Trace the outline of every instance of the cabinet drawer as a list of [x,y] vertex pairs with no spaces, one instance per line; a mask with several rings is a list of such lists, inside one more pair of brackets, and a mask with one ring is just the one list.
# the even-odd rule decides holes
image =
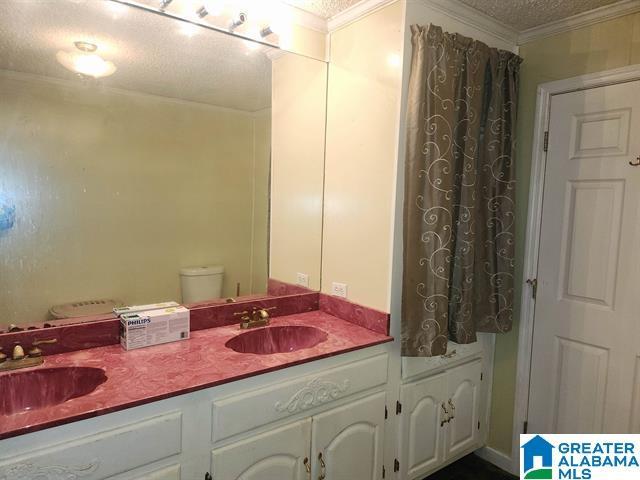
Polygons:
[[104,479],[180,453],[182,449],[182,416],[180,412],[173,412],[150,418],[114,429],[32,451],[0,461],[0,479],[27,478],[81,478],[87,480],[95,480]]
[[420,376],[446,368],[481,356],[483,352],[483,342],[479,341],[469,344],[459,344],[449,341],[447,348],[447,354],[435,357],[427,357],[423,358],[417,357],[402,357],[402,378],[405,379]]
[[386,353],[354,362],[282,383],[266,388],[259,389],[213,401],[212,414],[212,439],[214,443],[227,438],[318,407],[329,404],[346,397],[387,383],[388,357]]
[[137,480],[180,480],[180,465],[173,465],[143,475],[135,478]]

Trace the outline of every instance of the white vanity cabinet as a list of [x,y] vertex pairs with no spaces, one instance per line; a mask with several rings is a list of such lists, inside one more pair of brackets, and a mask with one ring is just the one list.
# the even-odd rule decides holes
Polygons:
[[211,472],[213,480],[306,480],[310,478],[325,478],[335,480],[379,480],[382,474],[385,398],[385,392],[380,392],[349,403],[345,405],[255,436],[250,437],[212,451]]
[[382,392],[318,415],[313,418],[311,445],[313,463],[311,478],[325,478],[335,480],[376,480],[382,478],[382,471],[385,412],[385,393]]
[[408,359],[409,368],[403,371],[412,375],[400,386],[400,403],[401,407],[398,478],[404,480],[420,480],[453,461],[479,448],[484,445],[488,410],[489,386],[485,380],[484,370],[491,368],[487,365],[488,346],[479,342],[471,345],[450,345],[448,351],[456,354],[430,359]]
[[444,372],[447,379],[447,398],[446,403],[448,418],[445,428],[445,461],[464,453],[471,448],[479,445],[481,424],[479,418],[481,404],[480,387],[482,374],[481,361],[479,359]]
[[382,473],[388,356],[383,347],[360,351],[282,370],[104,415],[0,441],[0,480],[59,480],[73,478],[88,480],[261,480],[306,480],[326,475],[327,480],[381,480]]
[[239,441],[228,446],[212,450],[211,471],[213,479],[244,480],[308,480],[308,474],[307,469],[311,470],[310,455],[311,419],[304,419],[288,425]]

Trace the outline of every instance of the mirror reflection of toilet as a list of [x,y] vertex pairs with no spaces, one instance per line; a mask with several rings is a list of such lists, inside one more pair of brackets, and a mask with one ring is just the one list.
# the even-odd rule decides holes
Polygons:
[[187,304],[200,302],[215,299],[222,297],[222,290],[224,274],[224,266],[218,265],[204,266],[188,267],[180,269],[180,274],[182,298],[182,303]]

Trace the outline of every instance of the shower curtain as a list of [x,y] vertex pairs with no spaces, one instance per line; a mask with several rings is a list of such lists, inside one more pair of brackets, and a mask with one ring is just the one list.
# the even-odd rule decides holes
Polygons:
[[515,185],[514,156],[518,75],[521,59],[513,53],[490,48],[483,43],[455,34],[444,33],[439,26],[413,26],[412,31],[413,54],[408,97],[404,216],[404,264],[402,310],[402,355],[428,357],[446,353],[448,339],[464,344],[476,341],[476,332],[507,332],[512,328],[514,287],[514,229]]

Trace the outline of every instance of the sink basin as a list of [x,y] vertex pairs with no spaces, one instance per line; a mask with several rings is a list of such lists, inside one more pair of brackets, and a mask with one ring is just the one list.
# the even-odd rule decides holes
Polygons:
[[108,379],[103,369],[86,367],[61,367],[59,368],[47,368],[22,372],[15,372],[0,376],[0,415],[7,415],[28,410],[33,410],[60,404],[68,400],[89,394]]
[[328,336],[326,332],[310,326],[277,326],[275,327],[268,327],[257,330],[248,331],[233,338],[226,342],[225,346],[239,353],[268,354],[291,352],[312,347],[326,340]]

